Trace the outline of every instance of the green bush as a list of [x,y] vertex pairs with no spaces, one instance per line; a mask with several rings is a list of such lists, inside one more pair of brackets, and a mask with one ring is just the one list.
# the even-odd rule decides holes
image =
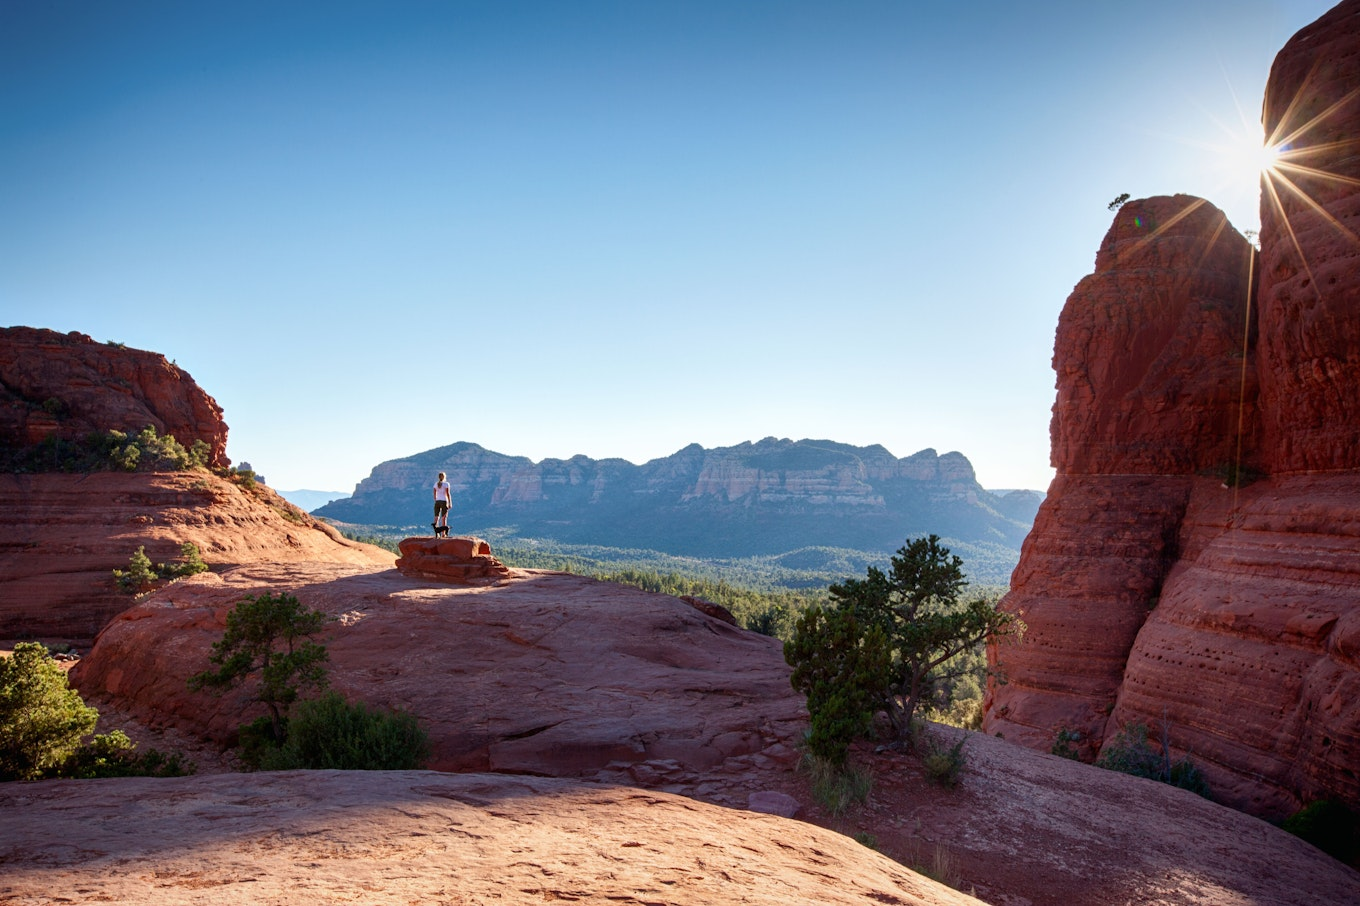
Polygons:
[[1071,760],[1080,760],[1080,745],[1083,741],[1083,737],[1080,731],[1065,726],[1060,728],[1055,736],[1055,740],[1050,750],[1051,754]]
[[1171,762],[1169,744],[1169,725],[1162,723],[1160,745],[1155,747],[1149,740],[1149,730],[1145,724],[1135,722],[1125,726],[1108,742],[1103,746],[1095,764],[1100,767],[1169,784],[1208,798],[1209,790],[1201,771],[1187,756],[1175,762]]
[[806,696],[811,728],[807,737],[809,752],[818,759],[838,766],[844,764],[851,741],[870,732],[875,711],[880,702],[879,679],[889,669],[890,655],[885,635],[877,627],[863,628],[856,614],[848,609],[828,608],[815,605],[805,610],[796,623],[793,638],[784,643],[784,658],[793,667],[791,685]]
[[336,692],[330,692],[317,699],[300,702],[288,717],[284,745],[265,753],[259,765],[267,770],[312,769],[375,770],[402,770],[422,768],[429,754],[428,736],[412,714],[373,707],[361,702],[349,703]]
[[152,563],[145,553],[144,546],[139,546],[131,556],[127,570],[113,570],[113,576],[116,583],[121,590],[130,594],[137,594],[148,590],[154,587],[159,578],[158,572],[153,568]]
[[951,746],[945,747],[929,733],[921,733],[917,747],[922,753],[922,764],[927,778],[941,786],[950,789],[957,787],[967,760],[964,748],[968,736],[963,735]]
[[218,669],[204,671],[189,678],[188,685],[191,690],[226,691],[257,675],[253,699],[268,707],[272,739],[278,745],[285,740],[285,719],[292,704],[297,701],[303,688],[325,689],[327,682],[325,666],[328,656],[325,646],[312,640],[321,630],[329,618],[324,612],[307,610],[294,595],[265,593],[257,596],[247,596],[227,614],[227,626],[222,638],[212,646],[210,660]]
[[203,561],[198,547],[191,542],[186,542],[180,546],[182,561],[170,564],[160,563],[153,566],[142,545],[130,557],[128,571],[113,569],[113,576],[118,587],[129,594],[136,594],[153,589],[159,580],[180,578],[210,570],[209,566]]
[[37,779],[61,765],[79,748],[81,739],[92,731],[97,721],[97,711],[85,705],[77,692],[69,687],[66,675],[40,643],[19,642],[9,658],[0,658],[0,781]]
[[177,754],[165,754],[153,748],[141,754],[136,753],[137,745],[119,729],[107,734],[98,734],[68,757],[59,770],[59,776],[80,779],[139,776],[172,777],[194,773],[195,767]]
[[1360,818],[1344,804],[1333,800],[1318,800],[1302,808],[1283,823],[1283,829],[1299,837],[1344,863],[1355,865],[1360,861]]
[[968,689],[980,699],[979,673],[987,670],[979,649],[988,640],[1020,634],[1024,624],[988,599],[959,600],[966,582],[961,559],[940,544],[935,534],[910,541],[891,558],[888,573],[870,565],[865,580],[850,579],[829,587],[832,605],[810,607],[796,624],[792,639],[785,644],[785,660],[794,668],[791,678],[794,688],[807,695],[813,733],[810,738],[814,753],[829,759],[842,758],[851,738],[864,734],[877,710],[885,713],[895,741],[910,742],[918,713],[950,712],[956,696]]

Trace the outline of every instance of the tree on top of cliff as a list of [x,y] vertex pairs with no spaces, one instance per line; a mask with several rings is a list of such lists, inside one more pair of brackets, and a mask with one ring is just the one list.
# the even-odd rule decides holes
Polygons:
[[[923,702],[947,698],[951,682],[978,668],[964,656],[988,639],[1020,633],[1024,627],[1014,615],[997,610],[995,601],[981,598],[965,602],[959,599],[966,584],[961,561],[933,535],[913,540],[898,550],[887,573],[871,565],[864,580],[849,579],[828,589],[835,603],[831,608],[811,608],[798,625],[794,639],[785,645],[785,658],[794,668],[793,685],[808,695],[814,727],[839,727],[841,752],[864,729],[875,709],[885,711],[897,740],[910,742],[915,714]],[[835,695],[816,689],[814,679],[835,676],[842,687]]]

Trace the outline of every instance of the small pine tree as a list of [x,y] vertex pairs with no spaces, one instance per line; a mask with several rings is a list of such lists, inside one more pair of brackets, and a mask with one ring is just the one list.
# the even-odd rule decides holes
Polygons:
[[275,746],[285,741],[285,721],[288,711],[305,687],[324,689],[327,683],[325,664],[329,656],[324,646],[312,640],[328,619],[325,612],[305,609],[294,595],[283,593],[276,595],[267,593],[243,599],[227,614],[227,627],[222,639],[213,644],[210,660],[218,669],[205,671],[190,677],[189,688],[222,691],[235,687],[253,676],[257,677],[254,698],[269,709],[270,733]]
[[136,594],[152,589],[159,578],[158,572],[154,569],[151,561],[145,552],[144,546],[139,546],[131,556],[127,570],[113,570],[113,576],[118,587],[129,594]]

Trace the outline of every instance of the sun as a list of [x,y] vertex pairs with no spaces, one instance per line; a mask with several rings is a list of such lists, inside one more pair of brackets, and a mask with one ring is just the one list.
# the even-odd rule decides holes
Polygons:
[[1274,173],[1281,162],[1284,151],[1283,146],[1276,144],[1266,143],[1250,152],[1248,157],[1251,162],[1251,168],[1256,174],[1268,176]]

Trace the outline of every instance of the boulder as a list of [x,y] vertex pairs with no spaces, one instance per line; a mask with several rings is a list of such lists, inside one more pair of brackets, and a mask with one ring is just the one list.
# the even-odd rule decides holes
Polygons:
[[502,579],[510,576],[510,570],[492,555],[489,544],[480,538],[460,537],[437,538],[407,538],[399,543],[400,556],[395,566],[405,575],[417,578],[457,582],[468,582],[491,579]]

